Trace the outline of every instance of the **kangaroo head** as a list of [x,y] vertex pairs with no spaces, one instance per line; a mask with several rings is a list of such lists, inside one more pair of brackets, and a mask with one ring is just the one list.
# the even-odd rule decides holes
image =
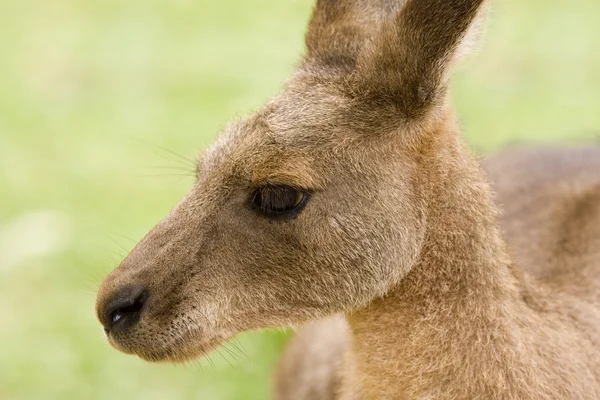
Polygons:
[[251,117],[231,124],[202,158],[198,166],[198,180],[187,196],[146,236],[104,282],[97,297],[97,314],[113,347],[149,360],[181,361],[200,356],[239,331],[291,325],[364,306],[399,283],[419,258],[427,228],[427,215],[432,187],[430,160],[449,151],[445,144],[457,140],[446,98],[448,71],[476,18],[482,1],[408,0],[404,5],[382,0],[318,0],[306,37],[307,54],[281,93]]

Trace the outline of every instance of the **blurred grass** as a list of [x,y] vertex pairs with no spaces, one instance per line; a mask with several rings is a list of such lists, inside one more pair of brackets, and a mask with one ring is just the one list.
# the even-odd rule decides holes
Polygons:
[[[270,372],[285,338],[277,332],[243,334],[240,339],[249,357],[235,360],[225,351],[211,355],[212,362],[202,361],[199,368],[148,364],[108,348],[93,312],[95,287],[137,241],[184,195],[194,178],[180,174],[180,156],[195,159],[231,117],[251,111],[279,89],[302,53],[302,36],[312,0],[206,1],[76,0],[3,0],[0,4],[0,262],[0,399],[265,399],[268,395]],[[469,142],[482,153],[514,142],[575,141],[592,138],[600,129],[600,1],[584,0],[568,3],[558,0],[496,1],[482,49],[462,68],[453,81],[452,92]]]

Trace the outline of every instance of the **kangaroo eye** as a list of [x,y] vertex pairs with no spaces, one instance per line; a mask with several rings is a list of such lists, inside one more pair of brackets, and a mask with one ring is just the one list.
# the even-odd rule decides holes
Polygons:
[[252,204],[253,208],[265,216],[274,219],[286,219],[295,217],[302,209],[306,204],[309,197],[308,193],[289,186],[265,186],[257,189],[252,193]]

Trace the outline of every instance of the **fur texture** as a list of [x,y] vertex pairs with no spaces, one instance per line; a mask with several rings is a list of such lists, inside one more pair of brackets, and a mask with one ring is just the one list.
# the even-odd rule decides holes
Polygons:
[[[345,359],[339,392],[343,398],[504,399],[599,398],[598,367],[598,301],[588,292],[598,286],[597,263],[589,262],[585,297],[531,281],[513,264],[500,234],[489,186],[478,164],[461,145],[459,131],[447,101],[446,86],[453,62],[464,52],[464,42],[470,42],[485,5],[483,0],[408,0],[404,2],[355,0],[318,0],[307,35],[307,55],[282,92],[254,115],[229,126],[198,165],[198,182],[180,204],[142,240],[120,266],[107,277],[98,294],[97,309],[100,319],[106,322],[110,307],[123,288],[134,285],[148,293],[139,321],[127,329],[109,332],[108,339],[116,348],[152,361],[181,361],[200,356],[240,331],[293,325],[341,313],[348,323],[350,348]],[[292,220],[273,221],[250,207],[255,189],[271,185],[287,185],[313,194],[303,211]]]
[[[507,151],[488,160],[484,165],[496,195],[496,201],[502,209],[500,224],[509,246],[510,252],[523,268],[522,281],[532,286],[546,288],[543,297],[538,289],[536,301],[546,303],[545,309],[561,310],[563,323],[575,330],[590,334],[588,342],[591,362],[588,368],[596,377],[600,368],[596,355],[600,346],[600,335],[598,331],[598,305],[600,301],[598,286],[598,265],[600,258],[600,147],[566,149],[546,148],[528,148]],[[340,398],[340,392],[332,394],[330,387],[339,387],[344,371],[344,360],[350,350],[351,337],[347,321],[338,315],[302,328],[288,346],[280,362],[275,381],[275,398],[290,400],[322,400]],[[576,388],[580,385],[584,369],[568,371],[561,362],[559,370],[566,384]],[[586,396],[574,391],[561,394],[546,393],[546,398],[593,398],[595,392],[591,391]],[[539,353],[544,357],[556,352],[554,343],[542,342]],[[547,373],[539,370],[531,373],[533,380],[544,380]],[[519,398],[545,398],[538,391]],[[457,368],[461,368],[462,359],[455,354]],[[493,398],[510,398],[507,391]],[[533,329],[547,330],[546,323]],[[386,327],[379,327],[390,335],[394,334]],[[458,398],[472,398],[473,394],[466,395]],[[404,339],[398,338],[401,347]],[[328,343],[327,350],[322,349]]]

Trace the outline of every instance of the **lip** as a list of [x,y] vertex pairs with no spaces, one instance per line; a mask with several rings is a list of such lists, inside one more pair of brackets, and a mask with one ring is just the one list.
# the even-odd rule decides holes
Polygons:
[[192,360],[199,359],[225,342],[229,338],[218,334],[209,339],[199,340],[193,340],[201,334],[198,330],[191,330],[184,333],[173,341],[156,347],[150,346],[131,347],[130,340],[125,339],[120,340],[120,335],[112,333],[104,333],[110,345],[116,349],[126,354],[135,355],[144,360],[150,362],[163,363],[184,363]]
[[[225,341],[224,339],[218,339],[216,338],[211,340],[202,342],[191,346],[184,340],[180,340],[164,348],[157,351],[149,351],[134,354],[146,361],[152,362],[183,363],[203,357],[211,351],[215,349]],[[181,346],[179,345],[186,342],[185,346]]]

